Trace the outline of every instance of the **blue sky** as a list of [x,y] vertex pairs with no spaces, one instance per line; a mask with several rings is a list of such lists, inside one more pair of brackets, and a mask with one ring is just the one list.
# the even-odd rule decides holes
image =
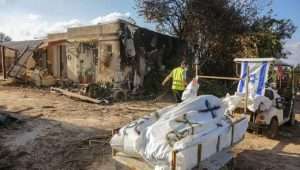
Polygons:
[[300,1],[298,0],[274,0],[273,2],[274,14],[276,17],[286,19],[291,19],[293,22],[298,28],[293,38],[294,39],[299,41],[300,39]]
[[[123,16],[132,18],[136,21],[138,25],[152,29],[154,29],[154,24],[145,23],[143,17],[139,17],[136,11],[134,8],[135,4],[134,0],[0,0],[0,32],[3,32],[9,35],[15,40],[22,40],[42,37],[49,32],[56,32],[63,31],[66,27],[93,24],[99,21],[104,21],[111,18]],[[298,28],[300,26],[300,0],[273,0],[274,15],[279,18],[291,19]],[[286,49],[292,51],[294,55],[290,56],[290,61],[300,63],[300,32],[299,28],[291,40],[288,41],[286,45]]]
[[273,4],[274,14],[277,18],[290,19],[293,21],[293,22],[298,28],[292,38],[292,39],[287,41],[285,48],[289,51],[293,53],[289,56],[287,61],[292,64],[300,64],[300,10],[300,0],[273,0]]

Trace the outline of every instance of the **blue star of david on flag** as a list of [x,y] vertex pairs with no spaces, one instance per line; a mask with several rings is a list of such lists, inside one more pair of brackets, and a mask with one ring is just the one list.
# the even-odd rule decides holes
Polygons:
[[246,85],[247,69],[249,66],[249,95],[254,97],[255,96],[260,96],[264,95],[265,89],[265,85],[267,80],[269,67],[270,64],[267,62],[253,62],[253,63],[245,61],[241,63],[241,76],[240,74],[241,79],[239,82],[238,88],[237,91],[238,93],[243,94],[246,92]]
[[253,83],[254,84],[256,80],[259,80],[256,78],[256,74],[251,74],[250,76],[249,74],[249,79],[250,83]]

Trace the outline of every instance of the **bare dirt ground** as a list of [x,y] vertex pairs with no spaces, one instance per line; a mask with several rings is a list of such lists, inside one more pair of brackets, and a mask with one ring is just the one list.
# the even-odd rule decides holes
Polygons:
[[300,95],[296,99],[295,110],[297,123],[293,126],[287,125],[282,126],[280,129],[278,138],[274,140],[268,138],[262,135],[247,133],[244,141],[243,141],[234,148],[236,155],[236,169],[242,170],[246,169],[261,170],[300,170]]
[[[7,127],[0,127],[0,170],[23,170],[27,169],[48,170],[109,170],[114,169],[109,143],[111,130],[121,126],[139,117],[148,113],[147,111],[137,111],[129,108],[136,108],[157,109],[172,104],[165,102],[154,103],[147,101],[132,101],[105,106],[86,103],[70,99],[64,96],[51,93],[47,90],[43,90],[11,86],[0,86],[0,110],[14,112],[13,115],[25,121],[19,123],[15,123]],[[263,170],[272,169],[300,169],[300,123],[293,127],[286,126],[281,129],[279,138],[275,140],[269,139],[261,135],[253,134],[247,134],[245,140],[234,148],[236,155],[236,169],[259,169]],[[297,111],[300,113],[300,102],[298,100]],[[296,117],[300,122],[300,114]]]

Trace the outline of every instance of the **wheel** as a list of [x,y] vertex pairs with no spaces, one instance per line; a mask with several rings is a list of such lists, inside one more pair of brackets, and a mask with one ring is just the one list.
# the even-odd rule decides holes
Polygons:
[[288,122],[288,125],[293,126],[296,124],[295,115],[296,114],[292,113]]
[[253,133],[255,131],[252,129],[247,129],[248,134],[249,133]]
[[227,170],[234,170],[234,159],[233,159],[231,160],[230,161],[229,163],[228,161],[226,168],[227,166]]
[[269,126],[268,131],[268,137],[272,138],[270,139],[275,139],[277,137],[279,129],[279,125],[278,120],[274,117],[273,117]]
[[234,170],[234,159],[232,159],[228,162],[221,168],[218,170]]

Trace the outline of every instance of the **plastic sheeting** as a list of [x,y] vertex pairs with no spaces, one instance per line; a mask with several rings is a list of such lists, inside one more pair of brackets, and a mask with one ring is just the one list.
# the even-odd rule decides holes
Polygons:
[[270,109],[271,109],[272,105],[272,101],[268,98],[264,96],[256,96],[254,99],[250,100],[249,99],[248,109],[253,112],[254,112],[259,109],[261,111],[266,111]]
[[[114,135],[111,141],[111,146],[115,149],[134,157],[141,157],[155,167],[155,169],[170,169],[171,155],[172,151],[177,150],[178,152],[177,168],[184,170],[190,169],[197,165],[197,148],[198,144],[203,144],[202,160],[207,158],[226,147],[230,146],[241,139],[247,129],[248,123],[247,119],[240,121],[238,125],[234,125],[233,121],[228,117],[225,116],[225,111],[227,106],[223,101],[216,97],[211,95],[203,95],[205,96],[192,97],[179,104],[167,107],[151,114],[150,116],[139,119],[127,125],[120,129],[118,134]],[[232,136],[232,128],[234,128],[234,136]],[[219,151],[216,147],[219,142]]]
[[182,95],[182,101],[183,101],[189,98],[197,97],[199,86],[198,80],[197,79],[193,79],[188,85],[184,91]]

